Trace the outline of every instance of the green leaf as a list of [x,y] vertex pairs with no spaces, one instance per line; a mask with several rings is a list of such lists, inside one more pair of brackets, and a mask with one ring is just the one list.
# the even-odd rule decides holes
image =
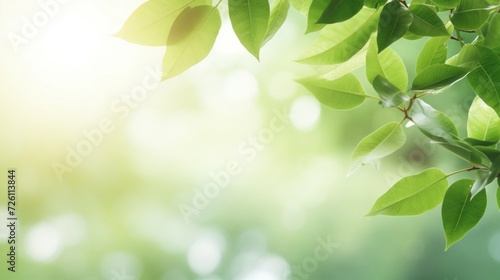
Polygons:
[[271,12],[268,27],[264,38],[263,45],[270,40],[276,33],[281,27],[285,21],[287,17],[290,6],[288,0],[277,0],[272,3]]
[[362,165],[374,160],[382,158],[391,154],[403,146],[406,140],[406,137],[399,123],[389,123],[362,139],[355,149],[353,154],[351,166],[348,175],[352,174]]
[[409,215],[418,215],[434,208],[439,205],[442,201],[448,186],[447,177],[440,169],[432,168],[424,171],[416,175],[406,177],[400,180],[383,195],[378,199],[370,211],[367,215],[371,216],[379,214],[398,216]]
[[487,35],[486,35],[484,43],[486,47],[493,48],[500,47],[500,14],[496,13],[497,14],[494,14],[489,24]]
[[267,32],[270,13],[270,9],[268,0],[228,0],[229,15],[232,26],[238,38],[244,47],[254,56],[258,59],[261,47]]
[[444,141],[444,139],[457,139],[458,132],[456,127],[452,121],[444,114],[436,110],[426,103],[420,99],[416,99],[414,102],[409,114],[414,124],[426,135],[430,138],[437,141]]
[[441,8],[448,9],[452,9],[456,7],[460,4],[460,0],[432,0],[432,2]]
[[393,1],[385,5],[381,13],[379,22],[378,26],[378,30],[377,43],[379,52],[383,51],[383,50],[402,37],[408,30],[413,20],[413,16],[411,12],[398,1]]
[[446,60],[448,48],[449,35],[445,37],[439,37],[431,38],[427,41],[422,50],[418,58],[417,63],[416,69],[418,73],[430,66],[438,64],[444,64]]
[[450,86],[464,78],[468,74],[470,70],[467,68],[443,64],[437,64],[428,67],[419,72],[413,82],[412,90],[422,91],[426,91],[432,93],[436,93],[441,92],[442,89]]
[[485,161],[484,160],[488,161],[489,160],[487,156],[479,150],[466,142],[462,140],[450,139],[443,139],[444,142],[439,142],[437,143],[449,150],[461,158],[468,162],[474,166],[479,167],[483,167],[485,166],[481,163]]
[[500,139],[500,119],[494,110],[485,103],[478,97],[476,97],[473,102],[469,110],[469,114],[467,124],[468,137],[488,142],[492,142],[497,143]]
[[365,6],[368,7],[373,8],[377,8],[387,3],[387,0],[365,0],[364,3]]
[[166,45],[169,46],[174,45],[189,37],[192,31],[193,32],[203,24],[204,16],[208,9],[202,8],[195,8],[187,7],[178,16],[173,24],[166,42]]
[[491,11],[497,7],[490,5],[486,0],[463,0],[453,14],[451,18],[452,22],[456,29],[463,30],[475,30],[480,28],[487,20]]
[[500,208],[500,179],[497,179],[498,185],[499,183],[499,188],[497,190],[497,203],[499,210]]
[[387,48],[379,53],[376,41],[376,34],[373,34],[370,41],[366,58],[366,75],[370,83],[373,83],[375,77],[379,75],[387,80],[403,92],[406,92],[408,84],[408,75],[404,64],[399,55],[390,48]]
[[353,56],[348,60],[344,62],[338,64],[332,65],[327,65],[313,66],[316,72],[320,74],[319,77],[325,79],[329,80],[333,80],[341,77],[354,71],[355,70],[360,68],[365,65],[365,60],[367,53],[368,43],[362,50]]
[[500,159],[500,158],[497,158],[497,161],[493,161],[493,163],[490,169],[486,170],[482,169],[477,171],[476,175],[476,179],[472,187],[471,193],[472,197],[475,197],[480,191],[484,190],[486,186],[494,180],[498,175],[500,171],[500,165],[498,159]]
[[497,53],[485,47],[477,46],[477,47],[481,54],[481,59],[479,63],[479,67],[471,72],[468,77],[469,84],[470,84],[476,94],[489,106],[494,109],[498,116],[500,113],[500,53]]
[[334,109],[343,110],[353,109],[363,103],[367,96],[359,80],[352,74],[348,74],[335,80],[327,80],[314,77],[305,78],[297,81],[300,83],[315,95],[316,98],[323,104]]
[[413,20],[409,28],[409,31],[416,35],[427,36],[434,36],[432,37],[441,36],[450,36],[444,24],[434,10],[428,6],[424,5],[411,5],[409,9],[413,15]]
[[296,10],[305,15],[307,15],[309,8],[312,3],[312,0],[288,0],[290,3]]
[[442,207],[442,218],[443,226],[446,237],[446,250],[465,236],[480,220],[484,214],[487,205],[486,192],[483,191],[471,200],[471,196],[470,192],[473,181],[469,179],[462,179],[451,185],[445,195]]
[[326,2],[327,4],[321,15],[317,21],[317,23],[331,24],[344,21],[352,17],[358,13],[362,9],[364,2],[363,0],[313,0],[313,6],[317,2]]
[[221,19],[220,14],[217,8],[207,5],[203,5],[201,6],[197,6],[191,9],[187,9],[176,19],[182,21],[184,16],[191,18],[191,13],[199,15],[199,19],[189,34],[178,43],[168,47],[163,60],[163,72],[162,79],[164,80],[178,75],[202,60],[208,55],[212,48],[221,26]]
[[171,28],[178,15],[187,7],[192,4],[196,3],[195,0],[150,0],[138,7],[130,16],[123,25],[120,31],[115,36],[133,43],[150,46],[165,46],[167,41],[168,35]]
[[497,144],[497,142],[492,142],[479,140],[474,138],[464,138],[463,140],[468,143],[474,146],[482,146],[486,147],[491,146]]
[[484,154],[490,161],[494,162],[500,155],[500,150],[484,145],[478,146],[480,145],[475,145],[474,148],[475,148]]
[[309,64],[324,65],[335,64],[347,61],[364,47],[368,41],[371,35],[376,29],[379,14],[376,10],[368,8],[363,8],[355,17],[343,22],[326,26],[321,32],[319,37],[307,51],[298,58],[299,62]]
[[379,75],[377,75],[373,82],[374,89],[376,90],[379,95],[381,99],[381,103],[384,108],[389,107],[395,107],[399,105],[404,102],[406,102],[410,100],[409,96],[402,92],[395,86],[386,79]]
[[465,44],[462,48],[458,54],[454,56],[447,60],[447,64],[449,64],[455,66],[469,68],[475,68],[479,62],[481,57],[481,54],[475,45],[469,44]]

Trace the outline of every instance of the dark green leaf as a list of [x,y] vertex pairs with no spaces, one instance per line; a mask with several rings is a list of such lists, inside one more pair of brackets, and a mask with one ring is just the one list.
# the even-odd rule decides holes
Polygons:
[[443,64],[438,64],[427,67],[418,74],[413,82],[412,90],[425,91],[433,93],[438,93],[444,88],[450,86],[464,78],[468,74],[470,70],[467,68]]
[[417,73],[419,73],[423,70],[430,66],[438,64],[444,64],[446,60],[448,48],[449,35],[445,37],[439,37],[431,38],[427,41],[422,50],[418,58],[417,63]]
[[[327,6],[324,10],[317,22],[318,23],[331,24],[344,21],[352,17],[358,13],[362,9],[364,2],[363,0],[328,0],[325,2],[329,2]],[[322,0],[314,0],[313,4],[318,1],[324,1]]]
[[481,54],[481,59],[478,68],[474,70],[469,74],[468,79],[469,83],[477,95],[489,106],[494,109],[497,114],[500,115],[500,54],[493,51],[485,47],[477,46]]
[[498,150],[492,147],[489,147],[485,145],[475,145],[474,147],[485,155],[490,161],[494,162],[500,155],[500,150]]
[[376,10],[368,8],[363,8],[355,17],[343,22],[326,26],[321,32],[319,37],[308,50],[299,58],[299,62],[308,64],[323,65],[337,64],[348,60],[357,53],[365,46],[369,39],[371,34],[376,30],[379,14]]
[[500,171],[500,162],[498,162],[499,157],[498,159],[497,157],[497,161],[493,161],[493,163],[490,169],[491,170],[486,170],[482,169],[477,171],[476,175],[476,179],[472,187],[471,194],[473,198],[497,177]]
[[379,52],[383,51],[383,50],[402,37],[408,30],[413,20],[413,16],[411,12],[398,1],[393,1],[385,5],[381,13],[379,22],[378,29],[377,43]]
[[270,40],[276,33],[281,27],[285,21],[287,17],[290,5],[288,0],[277,0],[273,2],[270,16],[269,23],[266,34],[264,40],[264,44]]
[[452,24],[457,28],[461,30],[474,30],[478,29],[486,22],[488,18],[490,13],[495,7],[484,0],[463,0],[453,14],[451,18]]
[[400,180],[383,195],[378,199],[370,211],[367,215],[371,216],[379,214],[399,216],[406,215],[418,215],[434,208],[442,202],[448,185],[446,176],[440,169],[432,168],[415,175],[406,177]]
[[377,8],[387,3],[387,0],[365,0],[364,3],[365,6],[372,8]]
[[391,154],[403,146],[406,140],[406,137],[399,123],[389,123],[362,139],[355,149],[353,154],[351,166],[348,175],[352,174],[362,165],[377,159],[382,158]]
[[436,110],[422,100],[418,99],[414,102],[410,112],[410,116],[412,120],[419,129],[426,135],[430,138],[437,141],[444,141],[444,139],[457,139],[458,132],[456,127],[452,121],[444,114]]
[[298,81],[305,87],[312,92],[319,101],[325,105],[335,109],[344,110],[352,109],[362,104],[366,98],[366,94],[359,80],[353,74],[348,74],[335,80],[327,80],[314,77],[305,78]]
[[397,87],[401,92],[406,92],[408,83],[408,75],[404,64],[399,55],[390,48],[387,48],[379,54],[376,41],[376,34],[373,34],[371,37],[366,58],[366,75],[369,82],[373,84],[374,79],[378,75],[384,78]]
[[486,35],[484,43],[486,47],[493,48],[500,47],[500,14],[496,13],[497,14],[494,14],[489,24],[487,35]]
[[[217,8],[207,5],[204,5],[195,7],[180,15],[183,16],[190,17],[190,13],[194,13],[200,16],[195,27],[189,32],[187,37],[182,39],[180,42],[168,47],[163,60],[163,72],[162,79],[164,80],[178,75],[205,58],[208,55],[212,48],[221,26],[221,19],[220,14]],[[178,18],[177,20],[182,20],[182,18]]]
[[468,137],[476,139],[483,141],[497,143],[500,139],[500,119],[494,110],[485,103],[478,97],[476,97],[471,106],[469,110],[469,114],[467,124]]
[[448,9],[452,9],[456,7],[460,4],[460,0],[432,0],[433,4],[434,3],[441,8]]
[[381,99],[381,103],[383,107],[395,107],[399,105],[404,102],[406,102],[410,100],[409,96],[402,92],[395,86],[386,79],[379,75],[377,75],[373,82],[374,89],[376,90],[379,95]]
[[442,207],[442,220],[447,242],[446,246],[446,250],[455,243],[461,239],[477,224],[484,214],[487,202],[485,190],[483,191],[471,200],[471,194],[470,192],[473,181],[468,179],[462,179],[451,185],[445,195]]
[[485,159],[487,161],[489,160],[487,156],[479,150],[466,142],[462,140],[448,139],[444,139],[444,142],[439,142],[437,143],[449,150],[466,161],[475,166],[485,167],[482,163]]
[[432,37],[441,36],[450,36],[444,24],[434,10],[428,6],[424,5],[411,5],[409,10],[413,13],[413,20],[409,28],[409,31],[416,35],[427,36],[434,36]]
[[238,38],[244,47],[253,55],[258,59],[261,47],[267,32],[270,14],[270,9],[268,0],[228,0],[229,14],[232,26]]
[[484,141],[472,138],[464,138],[463,140],[468,143],[474,146],[482,146],[486,147],[491,146],[496,144],[498,142],[492,142]]

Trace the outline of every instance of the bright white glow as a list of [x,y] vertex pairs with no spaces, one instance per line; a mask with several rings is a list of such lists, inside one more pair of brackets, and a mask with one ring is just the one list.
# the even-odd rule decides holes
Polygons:
[[498,262],[500,262],[500,231],[498,232],[497,232],[493,235],[488,244],[488,250],[492,258],[496,260]]
[[53,63],[58,63],[65,67],[78,68],[85,64],[89,63],[98,51],[99,43],[103,38],[100,37],[98,32],[88,20],[77,15],[57,17],[47,28],[42,39],[42,48],[44,52]]
[[56,259],[62,249],[61,238],[60,234],[55,227],[48,223],[40,223],[30,230],[28,231],[26,241],[25,240],[27,255],[34,260],[40,262],[50,262]]
[[61,236],[61,243],[64,245],[75,245],[82,241],[86,233],[86,227],[84,219],[80,215],[74,214],[66,214],[59,217],[54,220],[53,224]]
[[227,76],[225,86],[225,91],[228,97],[233,100],[239,102],[247,102],[253,100],[257,97],[259,92],[259,88],[258,83],[253,74],[245,70],[239,70],[234,72]]
[[291,107],[290,114],[290,118],[294,126],[298,129],[304,131],[308,131],[314,128],[320,116],[321,108],[319,103],[314,97],[310,96],[302,96],[295,100]]
[[224,248],[224,240],[220,234],[212,232],[205,233],[199,238],[193,244],[190,248],[188,254],[188,262],[190,267],[193,271],[199,275],[208,275],[211,273],[219,266],[222,255],[222,252]]
[[[241,280],[278,280],[285,279],[290,272],[290,268],[287,262],[280,256],[275,255],[271,254],[265,254],[264,256],[260,255],[255,259],[256,255],[243,257],[239,255],[239,260],[236,264],[241,265],[236,269],[240,270],[239,275],[236,279]],[[242,260],[246,260],[243,264]]]

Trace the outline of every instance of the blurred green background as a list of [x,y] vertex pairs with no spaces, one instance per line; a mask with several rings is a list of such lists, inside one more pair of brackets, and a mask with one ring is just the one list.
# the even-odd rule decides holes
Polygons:
[[[418,217],[364,217],[376,199],[401,177],[420,172],[430,166],[437,166],[448,173],[467,166],[440,148],[432,145],[413,127],[406,129],[408,140],[402,150],[384,160],[364,167],[351,177],[346,177],[352,151],[359,140],[387,122],[401,120],[399,111],[383,110],[371,99],[357,109],[347,112],[334,111],[323,106],[293,80],[314,73],[310,67],[293,62],[314,40],[317,34],[304,35],[305,18],[292,9],[284,27],[263,50],[260,64],[241,47],[224,12],[224,23],[215,47],[207,59],[179,77],[159,84],[154,83],[155,73],[160,65],[164,49],[133,45],[112,36],[142,0],[74,1],[0,0],[0,7],[0,158],[3,190],[0,196],[0,279],[53,280],[150,280],[199,280],[366,279],[384,280],[419,279],[497,279],[500,274],[500,236],[499,213],[490,188],[488,209],[482,221],[463,240],[446,252],[439,207]],[[16,273],[7,272],[7,171],[10,167],[17,170],[18,189],[16,210],[19,219]],[[472,101],[472,93],[466,83],[461,82],[443,94],[425,99],[451,117],[464,133],[468,106]],[[407,63],[412,78],[418,51],[425,41],[400,41],[394,47]],[[359,69],[366,91],[375,93]]]

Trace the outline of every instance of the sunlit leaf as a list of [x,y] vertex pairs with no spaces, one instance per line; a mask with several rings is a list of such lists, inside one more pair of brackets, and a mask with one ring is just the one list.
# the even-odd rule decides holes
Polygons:
[[395,107],[401,104],[401,103],[409,101],[410,99],[408,95],[404,93],[386,79],[379,75],[373,81],[374,90],[375,89],[379,95],[381,99],[381,103],[383,107]]
[[355,149],[353,154],[351,166],[348,175],[352,174],[362,165],[374,160],[382,158],[391,154],[403,146],[406,140],[406,137],[399,123],[389,123],[362,139]]
[[424,5],[411,5],[409,9],[413,15],[413,20],[409,28],[409,31],[416,35],[427,36],[450,36],[444,24],[434,10],[428,6]]
[[456,127],[452,121],[444,114],[436,110],[426,103],[420,99],[417,99],[413,104],[409,114],[414,124],[425,134],[430,138],[437,141],[443,141],[443,139],[457,139],[458,132]]
[[453,14],[451,18],[453,25],[457,28],[461,30],[474,30],[479,29],[488,19],[490,12],[496,7],[484,0],[463,0]]
[[478,97],[476,97],[473,102],[469,110],[467,125],[468,137],[474,138],[479,140],[496,143],[496,142],[500,141],[500,119],[494,110],[485,103]]
[[427,41],[422,50],[418,58],[417,63],[416,69],[418,73],[430,66],[438,64],[444,64],[446,60],[448,48],[449,35],[444,37],[439,37],[431,38]]
[[172,26],[178,15],[187,7],[193,4],[206,2],[207,1],[184,0],[149,0],[137,8],[130,16],[123,25],[121,29],[115,36],[119,37],[133,43],[151,46],[166,46],[168,36]]
[[476,46],[471,44],[466,44],[461,48],[460,52],[456,55],[447,60],[447,64],[449,64],[455,66],[469,68],[475,68],[478,64],[481,58],[481,54]]
[[471,200],[471,195],[470,191],[473,183],[473,181],[469,179],[462,179],[451,185],[445,195],[442,207],[442,220],[446,238],[446,250],[466,235],[480,220],[484,214],[487,205],[486,192],[484,191],[481,192]]
[[[186,10],[187,11],[179,16],[185,15],[185,16],[190,18],[192,13],[199,15],[199,19],[187,37],[184,38],[178,43],[168,47],[163,60],[163,72],[162,79],[164,80],[180,74],[189,68],[202,60],[210,53],[221,26],[221,18],[218,9],[208,5],[202,5]],[[182,18],[178,18],[177,20],[182,20]]]
[[346,110],[354,108],[362,104],[366,97],[366,93],[358,79],[353,74],[348,74],[335,80],[327,80],[314,77],[305,78],[297,81],[312,92],[321,103],[332,108],[342,110]]
[[379,53],[376,41],[376,34],[372,34],[370,41],[368,51],[366,58],[366,75],[369,82],[373,84],[375,77],[379,75],[387,80],[403,92],[406,92],[408,84],[408,76],[405,65],[397,53],[390,48],[387,48]]
[[440,89],[450,86],[464,78],[468,74],[470,70],[467,68],[443,64],[437,64],[428,67],[419,72],[413,82],[412,90],[420,91],[439,92]]
[[268,0],[228,0],[229,15],[232,26],[238,38],[244,47],[254,56],[259,59],[260,50],[267,32],[270,14],[270,9]]
[[477,46],[481,54],[481,59],[479,63],[479,67],[470,73],[468,77],[469,83],[477,95],[489,106],[494,109],[497,114],[500,115],[500,53],[497,53],[485,47]]
[[379,214],[396,216],[411,215],[418,215],[434,208],[440,204],[443,200],[448,184],[446,175],[440,170],[435,168],[430,168],[416,175],[406,177],[400,180],[378,199],[370,211],[367,215],[371,216]]
[[290,5],[288,0],[275,0],[272,6],[270,15],[269,22],[266,34],[264,38],[264,44],[270,40],[276,33],[281,27],[285,21],[287,17]]
[[378,32],[377,41],[379,53],[383,50],[402,37],[408,30],[413,20],[413,16],[411,12],[404,6],[398,1],[393,1],[385,5],[381,13],[379,22],[378,27]]
[[319,37],[307,51],[298,58],[299,62],[309,64],[324,65],[340,63],[348,60],[362,49],[368,41],[371,35],[376,29],[379,14],[376,10],[368,8],[363,8],[355,17],[343,22],[326,26],[321,32]]

